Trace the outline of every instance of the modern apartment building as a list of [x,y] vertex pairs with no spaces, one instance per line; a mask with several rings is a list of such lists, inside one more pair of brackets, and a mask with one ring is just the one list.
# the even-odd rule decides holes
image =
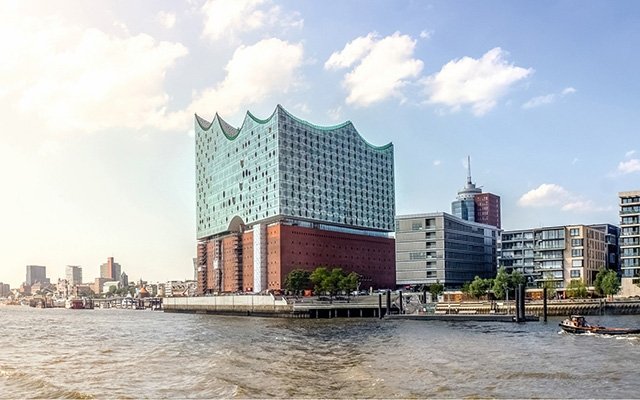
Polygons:
[[78,266],[72,266],[68,265],[65,269],[65,273],[66,279],[69,285],[73,286],[74,285],[81,284],[82,282],[82,268]]
[[46,275],[46,266],[28,265],[26,267],[26,284],[33,285],[37,282],[44,284],[49,284],[50,282]]
[[457,217],[465,220],[494,226],[500,229],[501,225],[500,196],[490,193],[482,193],[482,189],[478,187],[473,183],[471,178],[470,157],[468,157],[468,170],[467,181],[464,188],[459,191],[455,201],[453,201],[451,206],[452,214]]
[[617,256],[617,227],[607,224],[597,225],[573,225],[537,228],[524,230],[504,231],[501,236],[499,256],[499,262],[508,272],[517,271],[521,273],[526,277],[528,287],[543,287],[545,282],[550,281],[552,286],[558,289],[565,289],[571,280],[579,279],[587,286],[592,286],[597,272],[604,267],[615,267]]
[[497,242],[499,230],[493,226],[471,222],[446,213],[433,213],[396,216],[396,285],[434,284],[438,281],[448,288],[459,288],[466,282],[470,282],[477,276],[484,278],[493,278],[496,272],[497,256]]
[[235,128],[216,115],[211,123],[196,115],[195,122],[196,141],[198,293],[249,291],[258,292],[268,289],[281,290],[288,273],[297,268],[311,270],[319,266],[338,267],[361,274],[363,287],[393,287],[395,283],[395,246],[390,234],[394,228],[394,205],[393,144],[378,147],[367,143],[350,122],[330,127],[317,126],[292,116],[280,105],[268,119],[260,120],[248,112],[240,128]]
[[620,223],[621,227],[620,238],[620,257],[621,271],[623,278],[640,278],[640,190],[637,191],[628,191],[619,193],[620,205]]

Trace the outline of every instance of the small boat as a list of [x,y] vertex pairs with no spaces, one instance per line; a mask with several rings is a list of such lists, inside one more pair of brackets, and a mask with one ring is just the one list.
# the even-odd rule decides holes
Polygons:
[[559,325],[565,332],[577,334],[587,333],[613,335],[640,334],[640,329],[628,328],[610,328],[602,326],[588,324],[583,316],[577,315],[572,315],[571,317],[562,321]]

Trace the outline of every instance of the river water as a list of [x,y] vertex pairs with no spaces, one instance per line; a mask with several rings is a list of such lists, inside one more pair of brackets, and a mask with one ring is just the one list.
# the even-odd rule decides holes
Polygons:
[[[638,398],[640,336],[620,338],[559,333],[557,317],[546,323],[463,323],[361,319],[309,320],[162,313],[153,311],[37,309],[17,306],[0,306],[0,398],[357,398],[532,398]],[[640,326],[640,316],[599,316],[589,318],[590,322],[613,326]]]

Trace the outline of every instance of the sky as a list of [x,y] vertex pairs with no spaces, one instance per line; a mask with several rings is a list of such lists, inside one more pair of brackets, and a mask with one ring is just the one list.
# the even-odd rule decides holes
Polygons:
[[64,277],[65,265],[81,265],[84,281],[93,281],[107,257],[113,256],[132,280],[161,281],[192,278],[196,245],[194,112],[210,121],[216,113],[237,127],[248,110],[259,118],[267,118],[279,103],[294,115],[318,125],[333,125],[350,120],[366,140],[374,145],[395,144],[396,214],[446,211],[465,182],[469,154],[473,181],[485,191],[501,195],[504,230],[559,225],[619,222],[617,192],[640,189],[640,78],[640,4],[636,1],[327,1],[221,0],[57,2],[24,0],[0,2],[0,185],[0,280],[16,287],[25,280],[25,265],[46,265],[49,278]]

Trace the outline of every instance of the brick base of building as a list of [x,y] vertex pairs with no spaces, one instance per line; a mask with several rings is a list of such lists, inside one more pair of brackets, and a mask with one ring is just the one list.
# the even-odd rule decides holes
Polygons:
[[[220,292],[249,292],[265,290],[282,290],[287,276],[292,270],[301,269],[312,271],[317,267],[342,268],[346,273],[355,272],[362,276],[360,289],[395,288],[395,239],[337,232],[277,223],[264,227],[254,226],[252,230],[213,239],[202,239],[198,245],[198,292],[202,294]],[[261,243],[254,243],[254,237],[258,237]],[[261,232],[255,233],[258,228]]]

